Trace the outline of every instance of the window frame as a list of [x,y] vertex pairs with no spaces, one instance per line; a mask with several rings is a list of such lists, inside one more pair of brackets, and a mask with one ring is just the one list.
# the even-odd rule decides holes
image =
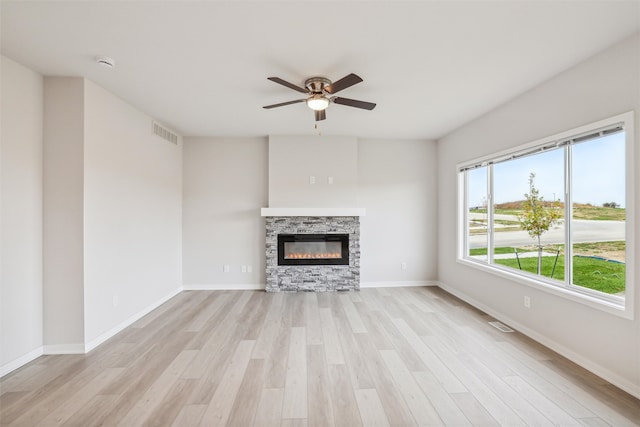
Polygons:
[[[457,224],[457,262],[513,281],[628,319],[634,319],[635,283],[634,249],[635,245],[635,204],[634,191],[635,171],[634,144],[635,140],[634,121],[634,112],[630,111],[505,150],[456,164],[456,171],[458,183]],[[571,279],[562,282],[493,263],[494,234],[493,229],[493,194],[494,190],[493,169],[490,164],[536,150],[544,151],[544,147],[558,146],[562,142],[570,141],[600,130],[609,128],[620,123],[625,131],[625,262],[625,297],[606,294],[573,284]],[[487,260],[482,260],[469,256],[468,228],[469,224],[469,210],[467,192],[469,175],[465,172],[470,168],[487,166],[487,251]],[[565,182],[565,218],[572,218],[572,189],[568,188],[570,183]],[[571,237],[571,221],[565,221],[565,252],[565,257],[572,252]],[[571,142],[565,153],[565,177],[571,173]],[[571,263],[566,263],[567,268],[572,269]]]

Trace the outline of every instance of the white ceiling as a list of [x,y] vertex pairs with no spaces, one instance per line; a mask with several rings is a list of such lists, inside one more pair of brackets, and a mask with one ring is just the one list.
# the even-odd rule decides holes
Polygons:
[[[338,95],[378,103],[376,110],[369,111],[331,104],[319,129],[326,135],[350,135],[362,137],[436,139],[594,54],[640,30],[640,1],[373,1],[103,1],[1,1],[1,53],[45,75],[83,76],[97,83],[184,135],[211,136],[260,136],[272,134],[315,134],[313,114],[303,103],[267,110],[261,106],[297,99],[305,96],[265,79],[275,75],[302,87],[306,78],[317,75],[336,80],[353,71],[365,80]],[[98,54],[115,58],[117,67],[110,71],[93,62]]]

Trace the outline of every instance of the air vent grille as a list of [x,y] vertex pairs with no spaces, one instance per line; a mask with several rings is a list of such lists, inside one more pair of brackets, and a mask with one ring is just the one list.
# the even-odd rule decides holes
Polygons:
[[155,122],[152,122],[152,132],[156,135],[165,140],[177,145],[178,141],[178,136],[161,125]]
[[490,325],[503,332],[508,333],[514,332],[514,330],[509,327],[498,321],[491,321],[493,322],[488,322]]

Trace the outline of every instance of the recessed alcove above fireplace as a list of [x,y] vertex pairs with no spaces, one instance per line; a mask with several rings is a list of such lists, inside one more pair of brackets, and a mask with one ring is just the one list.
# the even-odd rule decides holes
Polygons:
[[[360,285],[360,217],[365,215],[365,209],[352,207],[358,204],[358,143],[356,137],[340,136],[269,136],[269,165],[268,208],[262,208],[261,215],[265,217],[266,231],[266,288],[267,292],[292,291],[327,291],[358,290]],[[334,240],[338,235],[342,236],[339,242]]]

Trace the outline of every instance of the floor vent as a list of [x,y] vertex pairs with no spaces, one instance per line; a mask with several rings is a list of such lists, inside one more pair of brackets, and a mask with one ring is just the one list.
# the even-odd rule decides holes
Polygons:
[[152,132],[163,139],[177,145],[178,141],[178,136],[174,133],[170,131],[156,122],[152,122]]
[[503,332],[508,333],[514,332],[515,331],[502,323],[498,321],[491,321],[493,322],[488,322],[490,325]]

